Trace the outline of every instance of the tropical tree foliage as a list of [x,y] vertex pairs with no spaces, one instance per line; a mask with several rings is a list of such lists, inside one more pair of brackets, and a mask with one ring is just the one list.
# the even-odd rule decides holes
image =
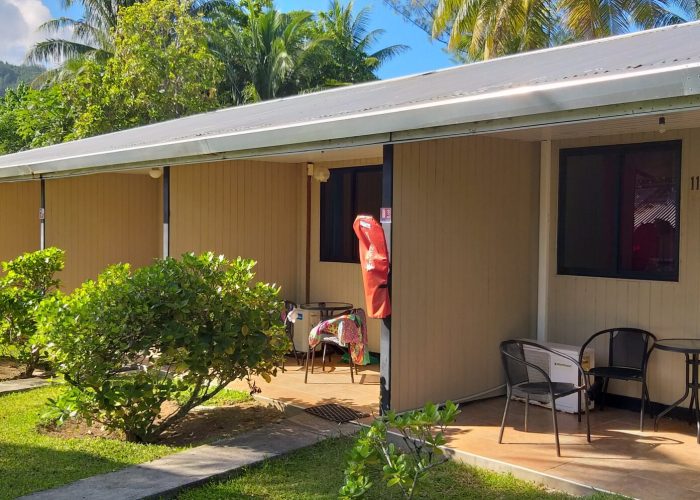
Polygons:
[[[78,4],[83,8],[84,16],[79,19],[61,17],[50,20],[39,27],[39,31],[47,35],[47,39],[34,45],[27,55],[27,61],[35,63],[41,63],[57,66],[43,74],[38,80],[39,83],[49,83],[70,78],[83,69],[89,60],[103,65],[114,55],[115,45],[114,37],[120,10],[144,1],[145,0],[60,0],[60,5],[64,10]],[[215,10],[236,5],[233,0],[182,0],[182,6],[186,5],[192,15],[205,15]],[[70,38],[59,38],[68,33]]]
[[217,38],[214,44],[214,50],[225,62],[233,102],[251,102],[269,99],[298,92],[299,75],[303,70],[306,58],[311,52],[315,43],[309,36],[312,14],[304,11],[285,13],[272,9],[261,11],[250,11],[245,25],[241,26],[232,19],[221,36]]
[[37,331],[35,313],[44,301],[56,295],[59,284],[56,274],[64,268],[64,252],[56,247],[24,254],[11,261],[1,263],[4,275],[0,279],[0,350],[10,350],[24,366],[23,376],[30,377],[45,355],[48,342],[47,338]]
[[674,2],[667,0],[437,0],[384,0],[387,4],[411,22],[427,32],[435,39],[443,42],[461,60],[478,60],[580,40],[584,40],[624,33],[635,29],[656,27],[681,22],[697,16],[697,1]]
[[46,24],[40,29],[56,35],[66,29],[72,32],[72,39],[62,39],[58,36],[36,45],[27,57],[31,60],[49,62],[53,68],[36,81],[35,88],[21,87],[0,99],[0,154],[32,148],[183,116],[220,107],[292,95],[313,90],[376,79],[380,66],[404,50],[404,46],[377,47],[382,30],[369,30],[369,11],[365,8],[354,14],[352,5],[333,0],[327,11],[315,15],[307,11],[279,12],[270,0],[64,0],[62,6],[82,5],[85,15],[80,19],[59,18]]
[[[43,302],[36,315],[40,332],[52,341],[49,356],[72,390],[55,403],[54,417],[59,417],[62,412],[76,413],[91,422],[99,422],[109,429],[123,431],[130,441],[152,442],[195,407],[212,398],[233,381],[257,375],[269,380],[275,373],[290,345],[280,318],[282,304],[278,298],[279,289],[272,285],[252,282],[254,262],[240,258],[231,261],[208,252],[198,256],[187,254],[180,259],[166,258],[132,272],[126,264],[110,267],[95,280],[88,281],[68,295],[59,294]],[[166,401],[178,402],[175,409],[162,406]]]
[[[87,61],[95,61],[103,64],[112,56],[114,49],[112,31],[116,26],[118,8],[132,6],[137,0],[61,0],[61,7],[66,9],[76,4],[83,6],[84,16],[80,19],[61,17],[50,20],[40,26],[39,30],[47,35],[47,39],[34,45],[26,57],[29,62],[59,65],[44,74],[39,81],[48,82],[64,79],[73,75],[82,68]],[[71,33],[70,38],[59,38],[63,33]]]
[[409,49],[404,45],[394,45],[374,50],[378,40],[385,34],[383,29],[370,30],[370,8],[366,6],[353,15],[354,2],[350,1],[344,5],[338,0],[331,0],[328,10],[319,13],[316,36],[328,41],[319,48],[322,52],[320,71],[321,76],[327,84],[347,84],[368,81],[376,79],[376,71],[386,62]]
[[200,18],[191,16],[181,0],[153,0],[136,4],[119,12],[115,32],[115,52],[104,67],[93,61],[88,62],[83,71],[72,80],[63,85],[65,97],[76,116],[74,130],[67,138],[77,138],[164,120],[213,109],[218,105],[215,88],[220,79],[221,64],[208,49],[204,23]]
[[74,120],[69,104],[64,97],[63,90],[59,85],[40,90],[34,89],[25,84],[21,84],[15,89],[7,90],[4,96],[0,98],[0,154],[4,154],[37,147],[41,147],[62,142],[73,130]]
[[383,34],[383,30],[369,30],[370,12],[368,8],[361,9],[355,16],[352,2],[344,5],[339,0],[332,0],[327,11],[320,11],[316,17],[307,11],[280,12],[271,7],[271,3],[263,1],[249,1],[242,4],[239,15],[232,14],[230,10],[216,10],[210,21],[212,50],[225,64],[225,78],[221,87],[222,95],[234,103],[251,102],[296,94],[307,91],[377,79],[376,71],[387,61],[405,50],[405,46],[397,45],[376,49],[376,45]]

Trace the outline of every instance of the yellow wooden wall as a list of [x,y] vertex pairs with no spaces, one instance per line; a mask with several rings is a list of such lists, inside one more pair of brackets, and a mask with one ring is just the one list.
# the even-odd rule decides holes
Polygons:
[[[361,269],[359,264],[351,263],[320,262],[320,183],[312,180],[311,245],[311,272],[310,301],[338,301],[351,303],[357,307],[365,308],[365,300]],[[318,166],[324,166],[332,170],[333,168],[372,165],[382,165],[383,159],[379,157],[370,159],[354,160],[348,160],[336,162],[317,163]],[[368,319],[368,335],[369,347],[372,352],[379,352],[380,321],[375,319]]]
[[61,277],[63,290],[70,291],[87,279],[95,278],[106,266],[117,263],[128,263],[135,267],[145,266],[161,255],[158,243],[161,230],[161,209],[158,202],[161,189],[161,180],[155,180],[144,174],[116,174],[110,173],[59,179],[46,180],[46,246],[56,246],[66,251],[66,266]]
[[463,398],[498,386],[504,382],[498,347],[502,339],[534,336],[536,316],[539,160],[539,148],[537,144],[482,137],[427,141],[395,146],[394,169],[393,243],[392,407],[399,410],[418,407],[429,401]]
[[28,181],[13,183],[0,183],[0,261],[5,261],[13,259],[23,253],[38,250],[40,245],[39,233],[40,181]]
[[[617,326],[629,326],[648,329],[660,338],[681,337],[700,338],[700,194],[690,191],[690,177],[700,174],[700,129],[678,131],[670,131],[665,134],[649,133],[559,141],[552,144],[552,206],[549,273],[548,336],[550,340],[579,345],[596,331]],[[680,227],[680,270],[678,282],[667,282],[586,277],[560,276],[556,275],[556,251],[558,160],[560,148],[668,140],[682,139],[682,157]],[[657,351],[651,357],[649,377],[650,395],[653,400],[669,404],[682,394],[684,371],[683,356]],[[611,392],[639,397],[640,387],[638,383],[611,383]],[[602,348],[597,355],[599,361],[605,361]]]
[[300,300],[299,242],[302,235],[299,226],[302,194],[301,181],[304,173],[300,164],[281,164],[258,161],[224,161],[171,168],[171,198],[170,243],[171,255],[178,256],[186,252],[212,251],[233,258],[240,256],[257,260],[256,272],[258,280],[279,284],[282,288],[281,297],[292,300]]

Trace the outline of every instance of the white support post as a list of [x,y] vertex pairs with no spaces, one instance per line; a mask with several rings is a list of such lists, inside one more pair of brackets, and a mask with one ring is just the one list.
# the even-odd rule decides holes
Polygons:
[[162,254],[162,258],[166,258],[170,256],[170,167],[166,165],[163,169],[162,190],[162,197],[163,205],[162,210],[163,225],[162,227],[163,233],[162,244],[163,242]]
[[552,194],[551,177],[552,171],[551,140],[541,141],[540,166],[539,215],[539,240],[538,279],[537,338],[538,342],[546,342],[548,337],[547,327],[550,253],[551,237],[551,204]]
[[45,210],[46,208],[45,185],[45,179],[41,178],[40,183],[40,207],[39,211],[40,231],[40,250],[46,249],[46,214]]

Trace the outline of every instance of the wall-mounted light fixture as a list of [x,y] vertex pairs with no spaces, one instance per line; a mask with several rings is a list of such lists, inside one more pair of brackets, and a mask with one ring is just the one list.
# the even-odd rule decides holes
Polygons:
[[666,120],[664,116],[660,116],[658,120],[658,132],[663,135],[666,131]]
[[311,162],[307,162],[307,175],[311,177],[320,182],[327,182],[330,177],[330,170],[325,167],[320,167]]
[[150,168],[148,174],[151,178],[156,179],[160,178],[162,175],[162,169],[158,168]]

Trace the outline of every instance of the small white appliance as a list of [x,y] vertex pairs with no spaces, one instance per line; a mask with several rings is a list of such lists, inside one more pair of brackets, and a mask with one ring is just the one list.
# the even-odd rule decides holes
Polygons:
[[321,321],[320,311],[297,308],[295,311],[294,328],[293,326],[294,336],[294,345],[296,352],[305,353],[308,351],[308,340],[310,331]]
[[[579,384],[579,372],[576,366],[569,360],[563,357],[530,347],[526,345],[524,349],[525,359],[543,369],[549,376],[553,382],[561,382]],[[576,394],[572,394],[556,400],[556,409],[568,413],[577,413],[579,408]],[[547,347],[578,360],[580,347],[555,343],[542,343]],[[586,371],[594,367],[595,359],[593,347],[588,347],[584,353],[581,365]],[[530,402],[551,408],[551,404],[547,402],[548,397],[537,398],[536,396],[531,396]],[[543,380],[541,374],[532,368],[528,368],[531,380]],[[594,403],[590,400],[589,409],[593,409]],[[581,407],[583,410],[583,397],[581,393]],[[518,396],[517,389],[513,395]]]

